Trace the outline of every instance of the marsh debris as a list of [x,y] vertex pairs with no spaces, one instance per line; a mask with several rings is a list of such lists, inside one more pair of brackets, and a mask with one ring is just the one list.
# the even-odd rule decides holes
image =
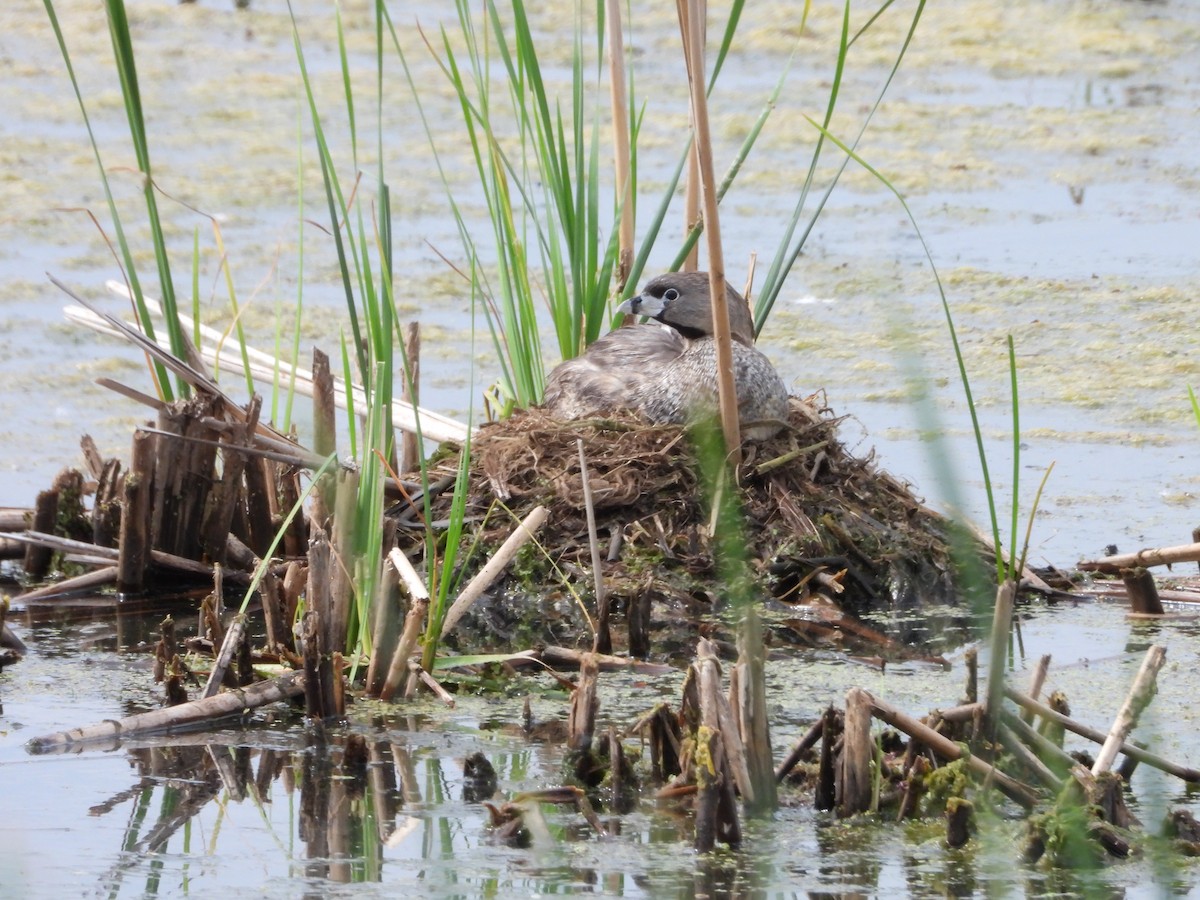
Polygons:
[[[551,510],[543,554],[533,549],[520,556],[506,593],[495,592],[474,616],[476,638],[516,636],[531,618],[542,623],[535,639],[568,644],[583,637],[584,628],[567,596],[568,588],[589,593],[593,564],[579,452],[582,443],[598,537],[608,554],[602,564],[604,592],[615,610],[623,611],[630,636],[623,646],[651,653],[685,653],[695,635],[696,623],[721,611],[727,599],[717,567],[709,492],[696,457],[692,433],[678,426],[652,426],[631,416],[559,422],[535,408],[481,428],[471,444],[468,520],[484,546],[497,546],[515,522],[540,505]],[[960,592],[951,560],[950,523],[923,505],[908,486],[877,468],[871,455],[857,457],[838,438],[839,416],[813,401],[792,397],[788,428],[773,440],[746,445],[738,492],[751,585],[732,585],[770,603],[766,616],[784,642],[813,646],[827,643],[903,656],[905,643],[939,631],[950,644],[961,635]],[[409,550],[425,537],[424,529],[414,528],[416,503],[393,506],[398,545]],[[436,486],[457,470],[459,453],[452,450],[437,462],[428,480]],[[448,520],[452,493],[444,489],[431,498],[433,521]],[[862,628],[857,618],[881,613],[888,621],[883,633]],[[904,616],[918,610],[936,620],[934,628]]]

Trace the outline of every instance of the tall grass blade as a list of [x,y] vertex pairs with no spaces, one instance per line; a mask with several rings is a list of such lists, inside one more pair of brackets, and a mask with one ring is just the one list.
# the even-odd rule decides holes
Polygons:
[[[800,236],[793,245],[792,238],[799,223],[816,170],[823,144],[819,139],[792,216],[759,293],[755,306],[755,334],[760,333],[789,273],[848,162],[843,160],[816,206]],[[856,148],[879,107],[899,68],[914,36],[925,6],[925,0],[919,0],[903,42],[886,79],[850,147]],[[853,38],[849,37],[849,2],[845,7],[839,52],[834,81],[822,128],[829,129],[839,90],[847,54],[851,45],[893,0],[887,0],[876,14]]]
[[[114,198],[89,115],[78,82],[52,0],[43,0],[44,5],[80,109],[99,174],[121,255],[125,277],[133,295],[135,311],[143,332],[153,340],[155,335],[151,313],[144,302],[140,282],[123,226]],[[174,396],[166,369],[161,363],[152,362],[151,371],[159,397],[166,401],[173,400]]]
[[892,193],[900,203],[920,243],[934,278],[942,306],[970,416],[987,499],[993,542],[996,554],[997,578],[1003,583],[1004,571],[996,505],[980,424],[961,347],[944,287],[928,246],[912,212],[903,196],[889,180],[852,149],[824,127],[811,118],[806,116],[809,122],[851,159],[858,163]]

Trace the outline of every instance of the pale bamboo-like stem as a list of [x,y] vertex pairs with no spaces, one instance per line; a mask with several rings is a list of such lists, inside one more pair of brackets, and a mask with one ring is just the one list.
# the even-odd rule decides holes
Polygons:
[[1200,562],[1200,543],[1191,544],[1160,548],[1143,549],[1136,552],[1116,555],[1080,562],[1077,567],[1082,571],[1118,572],[1121,568],[1147,567],[1185,562]]
[[[1096,743],[1103,744],[1107,739],[1105,733],[1092,728],[1066,716],[1046,705],[1010,688],[1005,688],[1005,695],[1023,708],[1032,712],[1046,720],[1057,724],[1070,731]],[[1126,756],[1151,766],[1193,784],[1200,784],[1200,771],[1174,763],[1131,743],[1125,743],[1120,748],[1120,752]]]
[[424,582],[403,553],[395,547],[388,554],[388,559],[399,575],[409,594],[411,605],[406,617],[402,633],[397,643],[380,696],[381,701],[389,702],[399,687],[401,680],[409,674],[409,657],[417,647],[419,635],[428,613],[430,597]]
[[874,716],[922,742],[936,754],[950,760],[965,759],[967,767],[977,775],[992,783],[1007,796],[1028,809],[1036,803],[1036,796],[1029,787],[1006,775],[976,756],[964,753],[962,746],[922,723],[902,713],[876,697],[869,695]]
[[748,262],[746,282],[742,294],[753,313],[753,290],[757,259],[757,251],[751,251]]
[[[405,331],[405,359],[408,371],[407,375],[401,372],[401,400],[419,409],[420,371],[420,337],[419,322],[413,321],[407,324]],[[403,430],[400,443],[399,472],[412,471],[419,467],[420,460],[416,432]]]
[[609,633],[609,617],[607,595],[605,587],[594,506],[583,441],[577,438],[576,442],[581,472],[581,483],[588,529],[595,595],[597,627],[595,646],[597,652],[609,653],[611,649],[611,639]]
[[171,707],[133,715],[119,720],[110,720],[94,725],[35,738],[26,745],[30,753],[41,753],[79,749],[79,745],[97,741],[115,741],[202,727],[211,727],[222,719],[240,716],[247,710],[293,697],[304,693],[304,672],[295,671],[271,680]]
[[214,696],[219,692],[224,676],[245,634],[245,621],[243,616],[238,616],[226,632],[219,651],[202,694],[204,698]]
[[545,507],[539,506],[530,512],[481,570],[461,592],[444,617],[441,633],[441,638],[447,636],[462,616],[492,582],[497,578],[523,545],[539,530],[549,514]]
[[704,229],[706,240],[716,356],[719,408],[727,455],[736,467],[741,461],[741,445],[736,392],[734,382],[729,317],[717,205],[717,185],[713,168],[712,151],[705,87],[703,45],[704,12],[702,0],[677,0],[680,21],[686,25],[685,54],[687,59],[693,121],[704,204]]
[[[701,182],[698,143],[694,141],[688,159],[685,187],[684,230],[687,235],[701,224],[700,206],[701,202]],[[698,18],[701,35],[700,41],[701,59],[704,48],[706,28],[706,0],[695,2],[681,0],[678,4],[681,33],[689,76],[692,72],[691,49],[691,32],[693,20]],[[682,264],[682,271],[697,271],[699,244],[695,242]],[[690,112],[691,123],[695,131],[695,109]]]
[[621,197],[621,212],[618,235],[618,267],[617,290],[624,290],[632,265],[634,250],[635,219],[632,190],[630,130],[620,0],[606,0],[606,13],[609,49],[611,103],[613,124],[614,162],[617,194]]
[[[427,439],[438,441],[462,441],[468,433],[466,426],[450,418],[427,409],[418,409],[397,398],[392,405],[397,428],[410,431],[415,430],[414,414],[420,414],[422,432]],[[244,372],[241,356],[223,349],[227,339],[226,334],[201,324],[198,329],[204,345],[198,349],[204,360],[210,364],[234,373]],[[292,378],[291,364],[280,360],[270,354],[247,345],[246,352],[252,375],[258,380],[268,380],[274,377],[276,371],[285,372]],[[103,333],[119,335],[88,311],[67,305],[63,310],[67,318]],[[311,397],[311,376],[300,366],[294,374],[297,392]],[[347,406],[345,386],[341,379],[335,377],[335,399],[340,409]],[[105,286],[117,296],[128,297],[128,290],[121,282],[109,281]],[[365,392],[359,385],[352,385],[354,400],[359,409],[366,406]],[[146,304],[152,313],[162,316],[161,308],[155,298],[145,297]],[[190,332],[195,327],[192,319],[180,311],[177,317],[182,325]]]
[[[1032,699],[1037,700],[1044,685],[1051,659],[1051,654],[1042,655],[1034,668],[1027,694]],[[1023,710],[1020,718],[1028,724],[1032,724],[1034,714],[1028,710]]]
[[1157,675],[1165,661],[1166,649],[1159,645],[1152,645],[1146,653],[1131,689],[1115,719],[1106,739],[1095,759],[1091,774],[1098,775],[1109,770],[1129,734],[1136,725],[1141,712],[1153,697]]

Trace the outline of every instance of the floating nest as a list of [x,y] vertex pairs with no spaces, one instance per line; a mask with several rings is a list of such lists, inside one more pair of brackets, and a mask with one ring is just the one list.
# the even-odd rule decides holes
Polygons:
[[[698,631],[720,637],[721,613],[734,590],[749,590],[761,600],[777,635],[805,644],[846,643],[845,617],[869,621],[878,632],[867,643],[885,650],[945,637],[964,623],[950,551],[949,523],[923,505],[907,486],[875,466],[872,455],[856,457],[838,439],[839,416],[807,399],[791,398],[788,427],[772,440],[745,446],[740,473],[741,532],[736,546],[745,548],[745,583],[735,587],[719,575],[711,522],[711,503],[691,433],[681,426],[654,426],[629,415],[561,422],[533,409],[481,428],[471,445],[468,516],[476,543],[490,553],[536,505],[549,507],[549,518],[537,540],[521,552],[504,587],[478,606],[471,646],[511,647],[514,639],[586,645],[591,635],[583,608],[594,610],[592,566],[578,442],[582,440],[602,556],[604,583],[618,616],[649,623],[655,635],[649,647],[636,635],[629,650],[644,655],[691,651]],[[443,455],[430,477],[448,487],[433,500],[433,519],[448,520],[458,450]],[[396,541],[403,547],[416,546],[425,531],[399,527]],[[398,518],[415,524],[414,512],[400,510]]]

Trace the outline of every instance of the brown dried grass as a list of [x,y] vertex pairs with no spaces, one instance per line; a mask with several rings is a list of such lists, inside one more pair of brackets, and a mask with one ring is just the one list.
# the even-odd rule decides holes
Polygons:
[[[624,539],[619,558],[605,565],[605,581],[618,603],[645,592],[691,615],[719,606],[721,591],[716,581],[708,506],[688,434],[679,426],[651,426],[629,415],[559,423],[536,409],[481,428],[472,445],[469,512],[484,546],[496,546],[534,505],[548,505],[551,517],[540,538],[550,557],[586,593],[590,587],[590,562],[577,439],[583,439],[600,540],[606,544],[618,529]],[[957,596],[951,573],[946,521],[925,507],[908,487],[874,465],[873,456],[857,457],[838,440],[839,417],[813,399],[791,398],[789,427],[767,442],[746,445],[740,477],[748,559],[764,593],[792,603],[824,595],[854,614],[953,602]],[[450,490],[435,500],[434,518],[448,517]],[[456,471],[454,453],[442,460],[432,478]],[[513,516],[494,511],[498,500]],[[831,577],[843,587],[840,593],[829,586]]]

